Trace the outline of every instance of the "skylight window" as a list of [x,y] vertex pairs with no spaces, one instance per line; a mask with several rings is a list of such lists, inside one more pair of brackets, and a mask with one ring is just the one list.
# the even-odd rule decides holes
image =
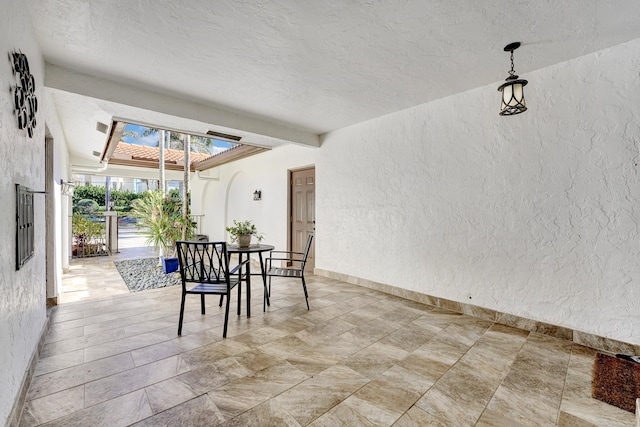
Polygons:
[[[168,170],[184,170],[184,149],[187,133],[165,129],[165,142],[162,156],[159,149],[162,129],[148,125],[132,123],[122,120],[113,120],[107,143],[101,155],[101,162],[106,162],[110,165],[150,168],[159,169],[160,156],[164,159],[164,167]],[[239,142],[243,137],[210,130],[205,133],[197,134],[190,134],[190,145],[189,168],[193,171],[202,171],[263,152],[269,148],[256,146]]]
[[[121,140],[130,144],[152,147],[159,147],[161,134],[160,129],[151,128],[135,124],[126,124]],[[190,144],[191,148],[190,152],[199,154],[214,155],[224,152],[240,144],[239,143],[213,138],[208,138],[201,136],[191,135],[191,139]],[[174,132],[169,132],[169,142],[164,148],[183,151],[186,138],[186,134]]]

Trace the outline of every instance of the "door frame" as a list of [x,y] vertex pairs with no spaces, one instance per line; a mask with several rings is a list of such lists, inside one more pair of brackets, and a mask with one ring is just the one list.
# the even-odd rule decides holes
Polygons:
[[[293,184],[293,180],[292,178],[294,173],[306,170],[316,169],[315,164],[308,165],[296,168],[292,168],[287,170],[287,250],[291,251],[293,247],[292,240],[293,232],[293,194],[292,190]],[[315,176],[314,185],[317,185],[317,175],[314,173]],[[315,222],[314,224],[314,246],[315,244]],[[315,201],[314,204],[315,207]]]
[[45,163],[44,167],[45,173],[45,193],[48,195],[45,198],[45,282],[46,307],[51,307],[59,304],[59,299],[56,267],[58,263],[58,254],[56,251],[56,237],[55,209],[56,205],[55,198],[58,193],[54,195],[55,187],[53,184],[54,180],[55,157],[54,140],[50,134],[48,128],[46,128],[44,141]]

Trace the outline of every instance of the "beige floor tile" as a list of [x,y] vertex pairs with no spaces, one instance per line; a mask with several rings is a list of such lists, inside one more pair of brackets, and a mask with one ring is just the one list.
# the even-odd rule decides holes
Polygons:
[[193,370],[200,368],[206,368],[216,362],[227,358],[231,356],[238,355],[250,351],[251,347],[245,344],[232,339],[222,340],[181,353],[180,358]]
[[299,371],[289,364],[285,362],[278,365],[272,366],[264,370],[246,377],[238,379],[211,391],[209,395],[226,419],[232,418],[278,395],[284,391],[307,379],[307,375]]
[[[244,367],[254,373],[261,371],[270,367],[282,364],[285,360],[281,358],[270,355],[257,349],[253,349],[234,356],[234,359]],[[298,368],[297,365],[293,364]]]
[[509,418],[503,416],[493,411],[489,410],[485,410],[481,417],[476,424],[476,427],[507,427],[505,426],[514,427],[524,427],[524,425]]
[[152,414],[144,390],[140,390],[120,397],[85,409],[43,425],[48,426],[95,426],[114,427],[127,426],[137,421],[148,417]]
[[288,356],[286,360],[298,369],[310,376],[317,374],[344,360],[346,358],[339,354],[329,351],[326,346],[316,346],[311,348],[303,350],[294,355]]
[[232,296],[228,339],[221,338],[224,313],[215,297],[206,299],[206,315],[201,315],[198,298],[188,300],[182,337],[176,335],[181,288],[176,287],[129,293],[113,264],[113,258],[79,262],[63,280],[72,282],[62,300],[77,299],[53,308],[49,333],[27,395],[21,425],[103,425],[284,426],[310,425],[315,426],[498,426],[509,425],[614,426],[633,425],[633,414],[590,397],[594,350],[568,342],[396,297],[328,278],[309,275],[310,311],[306,307],[298,281],[274,280],[273,304],[262,313],[262,283],[252,282],[252,317],[246,317],[243,293],[242,316],[235,315],[236,296]]
[[347,367],[336,365],[295,386],[273,399],[279,404],[302,425],[306,425],[332,408],[368,382],[367,378]]
[[472,367],[456,364],[441,377],[424,395],[416,404],[417,407],[439,418],[463,425],[473,425],[479,418],[499,385],[495,378],[486,379]]
[[437,427],[449,427],[455,424],[450,424],[445,421],[434,416],[416,407],[411,407],[394,425],[394,427],[420,427],[424,426]]
[[140,366],[173,356],[178,355],[184,351],[184,350],[176,344],[175,340],[170,340],[144,347],[143,348],[131,351],[132,356],[136,366]]
[[21,425],[22,427],[39,425],[44,423],[84,409],[85,405],[84,396],[84,385],[74,387],[36,399],[27,402],[23,415]]
[[[428,390],[426,394],[416,403],[416,407],[431,415],[433,418],[445,423],[450,426],[469,426],[475,424],[485,406],[480,402],[475,401],[472,394],[466,394],[462,396],[464,400],[460,401],[458,396],[451,396],[445,392],[446,388],[435,388],[435,386]],[[482,392],[482,387],[474,387],[474,393]]]
[[419,326],[411,323],[403,326],[381,339],[381,342],[388,344],[409,352],[413,351],[428,342],[435,334],[431,331],[426,330]]
[[177,376],[178,380],[186,384],[198,394],[203,394],[227,384],[237,379],[244,378],[252,372],[243,366],[233,357],[228,357],[223,359],[212,362],[205,366],[191,370],[181,375]]
[[[569,362],[571,345],[564,341],[532,333],[519,353],[508,374],[487,407],[498,414],[526,425],[539,425],[539,423],[554,425],[557,421]],[[535,405],[529,404],[535,401]]]
[[221,425],[224,421],[224,417],[212,401],[208,395],[204,394],[167,410],[145,419],[132,425],[136,427],[180,426],[201,427],[209,427]]
[[364,399],[359,395],[353,394],[340,403],[339,406],[348,407],[353,412],[358,414],[360,419],[366,420],[368,424],[379,426],[391,426],[402,414],[402,412],[391,409],[387,406],[378,406],[369,400]]
[[78,350],[49,357],[43,357],[39,360],[36,368],[34,372],[35,377],[45,374],[79,365],[84,362],[84,358],[83,349]]
[[148,400],[151,408],[154,414],[166,410],[200,396],[189,385],[175,377],[162,381],[158,382],[145,388]]
[[84,326],[79,326],[72,328],[59,329],[52,326],[45,340],[45,344],[50,344],[50,343],[68,339],[80,337],[84,335]]
[[235,336],[233,340],[244,343],[248,345],[255,346],[261,345],[278,339],[289,335],[288,331],[284,331],[270,326],[266,326],[258,329],[251,330],[242,334]]
[[344,361],[343,364],[371,379],[382,373],[406,357],[409,353],[395,346],[377,342],[356,353]]
[[119,340],[84,348],[84,357],[85,361],[92,361],[135,350],[172,339],[173,335],[167,331],[158,331],[149,333],[125,338]]
[[290,427],[301,427],[301,425],[291,416],[274,400],[271,400],[259,405],[240,415],[223,423],[222,426],[227,427],[262,427],[267,426]]
[[179,356],[172,356],[172,357],[131,369],[94,381],[85,384],[85,402],[86,406],[91,406],[137,390],[142,389],[149,385],[177,376],[189,371],[188,366],[182,362]]
[[125,353],[119,355],[83,364],[34,377],[31,382],[27,397],[29,400],[35,399],[102,378],[133,368],[133,361],[130,354]]
[[126,337],[124,329],[120,328],[118,329],[114,329],[103,333],[87,334],[77,337],[53,342],[45,345],[41,353],[41,357],[50,357],[106,343],[117,341]]
[[344,401],[343,401],[308,425],[311,427],[325,427],[350,426],[371,427],[376,425],[363,416]]
[[306,349],[310,348],[310,345],[296,336],[285,336],[287,337],[272,341],[259,347],[260,350],[271,355],[283,358],[296,355],[297,353]]
[[375,425],[390,425],[403,415],[426,391],[433,384],[412,372],[398,366],[395,366],[367,384],[345,400],[346,404]]

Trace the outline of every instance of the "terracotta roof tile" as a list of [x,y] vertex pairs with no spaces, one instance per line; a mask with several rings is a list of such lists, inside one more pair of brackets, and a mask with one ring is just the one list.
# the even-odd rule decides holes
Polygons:
[[[120,140],[113,154],[113,157],[123,159],[139,160],[146,161],[159,161],[159,149],[156,147],[152,147],[126,143]],[[182,165],[184,161],[184,152],[181,150],[165,149],[164,155],[165,163],[173,163],[178,165]],[[191,163],[197,163],[212,156],[208,154],[193,153],[193,151],[190,156]]]

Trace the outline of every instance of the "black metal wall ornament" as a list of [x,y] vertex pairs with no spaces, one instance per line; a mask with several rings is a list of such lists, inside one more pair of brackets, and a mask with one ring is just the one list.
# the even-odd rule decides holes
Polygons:
[[13,52],[9,55],[16,81],[16,85],[14,89],[14,105],[19,129],[26,129],[29,137],[33,138],[33,131],[36,126],[36,115],[38,107],[38,103],[35,93],[35,80],[29,69],[29,65],[26,55],[20,52]]
[[16,270],[20,270],[25,265],[27,261],[33,257],[34,251],[34,192],[30,188],[17,184],[15,185],[16,191]]

